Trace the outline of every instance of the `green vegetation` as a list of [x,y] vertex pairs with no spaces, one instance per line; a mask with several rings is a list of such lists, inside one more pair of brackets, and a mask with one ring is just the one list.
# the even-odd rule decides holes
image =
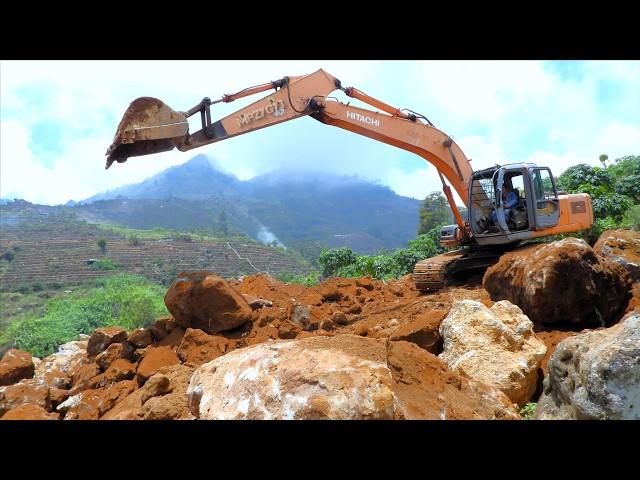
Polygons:
[[609,158],[604,154],[599,156],[604,168],[581,164],[570,167],[558,177],[557,182],[559,188],[571,193],[588,193],[592,198],[594,217],[594,226],[583,235],[591,243],[595,242],[604,230],[629,227],[636,229],[640,228],[638,203],[640,205],[640,156],[636,155],[620,157],[607,167],[606,162]]
[[312,271],[304,275],[297,274],[289,272],[281,272],[275,277],[279,280],[285,283],[292,284],[300,284],[309,287],[319,284],[318,280],[320,276],[320,273],[316,271]]
[[143,277],[129,274],[121,274],[110,277],[103,278],[87,283],[86,288],[64,298],[56,298],[48,301],[44,309],[44,314],[29,314],[11,323],[0,335],[0,344],[10,343],[17,348],[29,351],[35,356],[42,357],[54,353],[61,344],[76,339],[80,333],[90,334],[97,328],[109,326],[119,326],[129,330],[149,325],[160,316],[167,315],[163,300],[165,290],[160,286],[152,283]]
[[633,230],[640,230],[640,205],[633,205],[625,214],[623,219],[623,223],[630,226]]
[[96,241],[96,242],[98,246],[103,254],[106,252],[106,246],[107,244],[106,239],[102,238],[101,238]]
[[226,236],[229,234],[229,230],[228,226],[227,219],[226,211],[224,210],[223,209],[218,218],[218,227],[224,236]]
[[408,248],[395,250],[391,252],[380,252],[376,255],[360,255],[348,248],[344,247],[337,249],[326,249],[322,251],[318,260],[323,276],[357,277],[368,276],[379,279],[386,279],[397,278],[412,272],[415,265],[418,261],[434,256],[445,251],[437,241],[441,229],[444,224],[434,226],[427,234],[420,235],[415,239],[408,242]]
[[197,229],[187,232],[171,229],[158,227],[147,229],[139,229],[127,227],[119,225],[103,224],[95,224],[94,226],[103,231],[117,234],[127,238],[130,244],[135,245],[140,245],[143,241],[164,240],[173,240],[189,242],[194,241],[205,241],[218,242],[226,240],[231,241],[238,241],[258,243],[241,234],[235,234],[221,235],[218,231],[211,229]]
[[421,205],[419,212],[420,220],[419,226],[417,231],[418,235],[426,234],[436,226],[442,224],[448,224],[453,222],[453,216],[450,207],[446,198],[441,192],[433,192],[427,196]]
[[127,237],[127,240],[130,245],[137,246],[141,245],[141,243],[142,243],[137,235],[133,234],[132,234]]
[[537,403],[527,403],[520,411],[519,413],[524,420],[529,420],[533,419],[537,406]]
[[114,270],[122,267],[122,265],[114,262],[110,259],[99,259],[89,266],[91,268],[100,271],[105,271]]

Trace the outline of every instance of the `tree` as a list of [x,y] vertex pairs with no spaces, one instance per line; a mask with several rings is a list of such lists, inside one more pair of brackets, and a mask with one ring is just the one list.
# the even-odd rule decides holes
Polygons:
[[418,229],[418,235],[426,234],[436,226],[440,224],[448,224],[453,221],[452,214],[449,204],[445,196],[440,192],[433,192],[426,197],[421,206],[419,211],[420,219],[420,223]]
[[601,154],[599,157],[600,162],[603,164],[603,168],[606,170],[607,167],[606,162],[608,159],[608,155],[604,154]]
[[103,254],[106,252],[106,248],[107,244],[106,240],[103,238],[101,238],[97,240],[97,244]]
[[608,190],[613,186],[613,179],[609,171],[598,167],[592,167],[586,164],[579,164],[569,168],[558,177],[558,184],[560,188],[570,193],[580,193],[579,187],[584,184],[589,184],[596,187],[601,186]]
[[617,159],[609,166],[607,170],[613,177],[616,183],[615,190],[619,194],[628,196],[636,203],[640,203],[640,156],[636,155],[622,157]]
[[345,267],[357,261],[358,255],[350,249],[346,247],[342,247],[337,249],[327,249],[322,251],[318,259],[318,263],[320,266],[322,275],[326,277],[335,275],[338,270],[342,267]]
[[225,237],[226,236],[228,235],[227,215],[225,210],[222,210],[222,211],[219,216],[218,221],[218,227]]

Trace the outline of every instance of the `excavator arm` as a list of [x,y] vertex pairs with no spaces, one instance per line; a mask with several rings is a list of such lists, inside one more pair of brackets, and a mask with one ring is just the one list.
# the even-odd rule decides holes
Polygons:
[[[469,182],[473,173],[469,161],[462,151],[448,135],[434,127],[426,118],[412,112],[407,113],[367,95],[353,87],[343,88],[339,80],[321,69],[309,75],[297,77],[288,77],[244,90],[232,95],[226,95],[215,101],[206,98],[186,112],[175,112],[159,100],[145,96],[132,102],[118,128],[114,141],[107,151],[107,169],[115,161],[122,163],[130,157],[167,151],[176,148],[181,151],[186,151],[308,115],[325,124],[335,126],[415,153],[435,166],[442,182],[444,191],[461,232],[468,232],[455,204],[451,190],[444,179],[448,180],[467,206]],[[211,121],[211,105],[222,102],[226,103],[275,88],[273,93],[215,122]],[[327,97],[338,88],[346,95],[378,108],[380,112],[352,106]],[[199,112],[203,128],[193,134],[188,133],[189,125],[186,119]]]

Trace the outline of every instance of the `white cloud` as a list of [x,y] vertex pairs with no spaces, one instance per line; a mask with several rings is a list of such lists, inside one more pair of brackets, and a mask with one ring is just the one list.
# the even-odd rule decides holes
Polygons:
[[[171,61],[52,61],[22,62],[2,61],[0,86],[2,119],[1,194],[45,203],[78,200],[122,184],[137,182],[172,165],[183,163],[199,152],[215,158],[222,167],[244,179],[286,166],[362,176],[388,185],[401,194],[419,198],[441,186],[435,170],[421,158],[387,145],[306,119],[255,132],[186,153],[172,152],[133,158],[104,172],[104,153],[112,138],[117,124],[131,100],[140,96],[156,96],[176,110],[187,110],[205,96],[214,98],[288,75],[304,75],[321,67],[343,81],[391,104],[420,111],[456,140],[477,170],[494,164],[533,161],[550,166],[556,175],[573,163],[584,162],[596,165],[601,152],[612,158],[640,152],[640,62],[585,62],[579,67],[580,75],[564,76],[543,62],[531,61],[414,62],[324,61],[213,61],[209,62]],[[60,151],[47,152],[46,168],[33,142],[42,140],[42,125],[58,126]],[[255,96],[229,104],[214,105],[213,112],[218,119],[259,98]],[[598,100],[605,86],[609,94],[605,103]],[[337,98],[349,101],[340,91]]]

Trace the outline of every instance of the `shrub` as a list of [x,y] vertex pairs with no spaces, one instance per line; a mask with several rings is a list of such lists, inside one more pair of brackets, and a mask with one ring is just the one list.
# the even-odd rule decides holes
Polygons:
[[102,238],[101,238],[96,241],[96,242],[102,253],[105,253],[107,244],[106,239]]
[[320,275],[318,271],[312,271],[305,275],[297,274],[289,272],[281,272],[276,275],[277,279],[285,283],[292,284],[300,284],[304,285],[308,287],[318,284],[318,279]]
[[118,326],[130,330],[148,325],[160,316],[167,315],[163,299],[165,292],[163,288],[150,282],[143,277],[129,274],[120,274],[112,277],[102,278],[89,284],[93,287],[87,292],[76,296],[50,300],[46,305],[44,316],[30,315],[14,322],[0,335],[0,344],[11,343],[17,348],[26,350],[39,357],[47,356],[55,352],[59,345],[77,338],[80,333],[90,334],[97,328],[109,326]]
[[134,235],[129,235],[127,239],[129,244],[135,246],[137,246],[141,245],[141,242],[138,236]]
[[381,252],[373,256],[359,255],[345,247],[338,249],[324,250],[318,260],[324,276],[335,276],[350,277],[369,276],[379,279],[397,278],[412,272],[416,263],[424,259],[429,258],[445,250],[437,243],[442,225],[438,225],[425,234],[420,235],[415,239],[410,241],[407,249],[397,249],[392,252]]
[[90,265],[90,268],[100,271],[105,271],[114,270],[118,268],[122,267],[122,265],[114,262],[110,259],[100,259]]
[[640,205],[633,205],[624,215],[623,223],[631,228],[635,230],[640,230]]
[[335,249],[324,249],[320,254],[318,261],[321,268],[321,271],[324,276],[330,276],[335,274],[340,268],[345,267],[354,263],[358,257],[358,255],[350,249],[346,247]]

